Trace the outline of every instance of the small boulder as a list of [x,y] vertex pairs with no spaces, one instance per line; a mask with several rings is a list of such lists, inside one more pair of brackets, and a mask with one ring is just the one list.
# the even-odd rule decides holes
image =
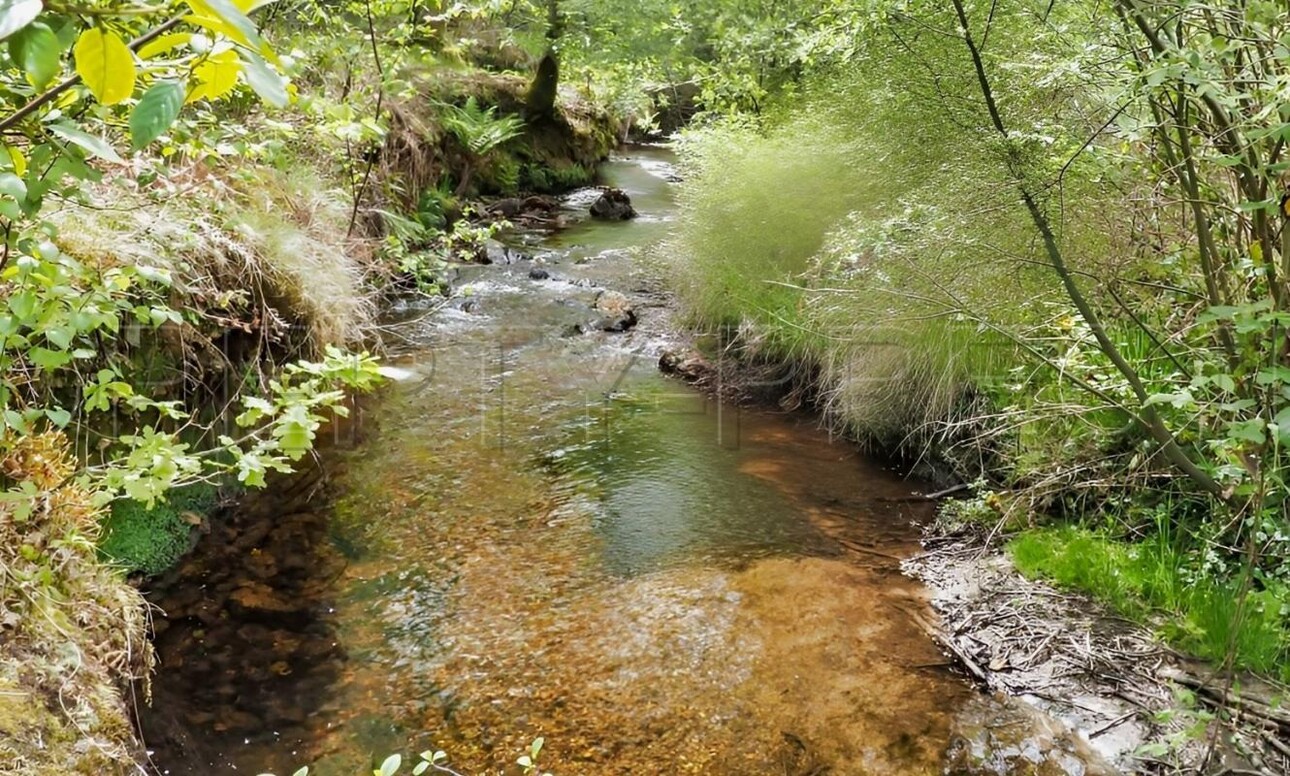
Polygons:
[[658,364],[660,371],[666,374],[675,376],[688,382],[697,383],[705,382],[713,371],[713,366],[701,353],[691,348],[676,348],[664,351],[660,357]]
[[477,263],[504,265],[512,263],[514,259],[511,249],[507,246],[495,240],[490,239],[485,244],[481,255],[477,256]]
[[495,201],[487,206],[486,211],[489,215],[509,219],[515,218],[522,212],[525,206],[524,200],[517,198],[506,198]]
[[633,308],[627,297],[617,291],[601,291],[596,297],[594,305],[595,309],[604,315],[596,322],[596,328],[608,332],[624,332],[635,326],[637,322],[637,318]]
[[634,218],[637,214],[627,194],[619,188],[606,188],[590,207],[591,217],[602,220],[625,220]]
[[541,267],[534,267],[528,272],[528,277],[533,280],[545,280],[550,279],[551,275],[547,270]]

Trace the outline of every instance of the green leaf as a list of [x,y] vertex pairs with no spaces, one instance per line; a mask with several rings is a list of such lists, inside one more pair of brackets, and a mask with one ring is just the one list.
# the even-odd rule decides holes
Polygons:
[[46,408],[45,413],[46,417],[56,426],[61,429],[66,427],[69,423],[71,419],[71,413],[62,408]]
[[28,434],[29,430],[26,423],[21,414],[11,409],[5,409],[3,412],[4,421],[6,426],[22,434]]
[[44,88],[61,72],[61,48],[58,40],[51,28],[39,21],[30,25],[9,39],[9,50],[11,58],[25,71],[31,84],[37,88]]
[[131,114],[129,122],[132,144],[136,150],[147,146],[167,131],[177,118],[184,102],[188,87],[182,82],[175,80],[157,82],[145,92]]
[[1265,441],[1265,424],[1263,420],[1252,420],[1236,422],[1229,425],[1227,431],[1227,436],[1232,439],[1250,442],[1258,445]]
[[133,94],[136,78],[136,69],[132,53],[122,38],[114,32],[91,28],[84,31],[77,40],[74,49],[76,72],[102,105],[115,105],[127,99]]
[[42,10],[42,2],[38,0],[0,0],[0,40],[4,40],[25,27],[35,20]]
[[21,321],[28,319],[34,314],[38,301],[36,295],[30,291],[23,291],[9,297],[7,305],[10,311]]
[[61,123],[47,126],[49,131],[60,138],[81,148],[92,155],[114,163],[120,163],[124,161],[111,146],[103,139],[82,130],[68,123]]
[[1236,388],[1235,382],[1232,376],[1227,374],[1217,374],[1212,376],[1211,383],[1220,389],[1229,393],[1235,392]]
[[27,193],[27,189],[26,185],[20,177],[13,173],[0,173],[0,195],[11,197],[16,200],[25,200]]
[[1265,386],[1271,385],[1279,383],[1284,384],[1290,384],[1290,367],[1278,365],[1274,365],[1262,369],[1256,374],[1255,381],[1258,385]]
[[265,60],[252,52],[241,50],[239,52],[245,64],[244,73],[252,89],[266,102],[275,107],[285,107],[289,100],[284,79],[269,66]]
[[1279,209],[1279,199],[1274,198],[1261,201],[1243,201],[1237,204],[1237,210],[1245,213],[1263,210],[1265,211],[1274,212]]
[[63,350],[69,349],[76,332],[71,327],[61,326],[47,329],[44,333],[47,340],[56,347]]
[[376,772],[377,776],[392,776],[397,772],[401,765],[402,760],[400,755],[397,754],[388,756],[380,767],[380,769]]
[[33,347],[28,351],[27,356],[32,363],[42,369],[49,371],[61,368],[72,360],[71,354],[65,352],[52,350],[40,347]]

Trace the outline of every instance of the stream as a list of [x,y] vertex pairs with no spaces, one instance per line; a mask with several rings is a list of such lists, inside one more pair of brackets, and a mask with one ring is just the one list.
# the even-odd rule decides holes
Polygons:
[[[604,167],[604,180],[628,192],[641,216],[625,223],[579,221],[552,235],[515,237],[509,261],[462,268],[455,284],[464,296],[440,311],[409,303],[386,322],[392,363],[407,373],[356,419],[326,456],[327,466],[215,524],[197,552],[152,590],[160,662],[152,706],[140,714],[158,774],[289,773],[306,763],[317,776],[365,773],[387,753],[443,749],[462,774],[500,773],[539,735],[545,738],[542,767],[557,774],[908,774],[1009,772],[1017,757],[1050,767],[1025,773],[1100,773],[1079,742],[1003,700],[982,696],[954,670],[919,624],[935,619],[918,585],[900,573],[900,559],[915,553],[930,508],[909,495],[930,488],[865,458],[805,414],[728,406],[657,372],[658,354],[678,342],[652,248],[676,215],[669,150],[634,147]],[[595,330],[594,299],[603,288],[621,291],[633,302],[641,324],[625,334]],[[586,192],[568,202],[585,211]],[[536,265],[551,277],[530,278]]]

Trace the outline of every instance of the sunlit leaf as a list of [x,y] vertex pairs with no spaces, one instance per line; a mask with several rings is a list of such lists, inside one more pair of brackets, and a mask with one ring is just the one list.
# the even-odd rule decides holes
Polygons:
[[114,32],[91,28],[84,31],[78,39],[74,48],[76,71],[99,102],[105,105],[117,104],[132,96],[137,75],[133,55],[121,37]]
[[188,18],[195,24],[225,35],[240,44],[253,49],[260,49],[261,39],[254,23],[230,0],[185,0],[195,15]]
[[164,35],[151,42],[139,49],[138,55],[141,60],[148,60],[188,43],[193,39],[194,35],[190,32],[182,32]]
[[38,0],[0,0],[0,41],[5,39],[22,29],[35,20],[42,10],[42,2]]
[[202,99],[215,100],[231,91],[236,85],[242,69],[242,64],[236,53],[231,49],[211,56],[194,68],[193,75],[197,83],[188,96],[187,101],[192,102]]

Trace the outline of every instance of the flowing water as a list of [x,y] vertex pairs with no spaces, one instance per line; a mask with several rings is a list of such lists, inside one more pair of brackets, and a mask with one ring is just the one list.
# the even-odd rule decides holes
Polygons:
[[[654,362],[668,342],[667,309],[646,249],[663,237],[674,214],[668,152],[641,148],[606,166],[605,178],[630,193],[642,217],[627,223],[584,222],[516,248],[517,261],[462,269],[463,303],[431,314],[414,306],[400,311],[388,329],[406,376],[362,416],[357,443],[331,453],[325,497],[308,477],[271,510],[234,515],[154,598],[168,616],[159,620],[157,701],[143,719],[159,771],[174,773],[288,773],[306,762],[321,776],[362,773],[376,755],[444,748],[463,774],[502,770],[538,735],[546,738],[542,764],[557,774],[918,774],[943,772],[947,746],[982,699],[951,671],[919,623],[931,618],[917,585],[899,574],[899,559],[915,551],[926,507],[908,496],[922,487],[865,459],[800,414],[727,407],[658,374]],[[628,334],[580,331],[601,288],[621,290],[635,301],[642,325]],[[549,269],[551,279],[529,279],[535,264]]]

